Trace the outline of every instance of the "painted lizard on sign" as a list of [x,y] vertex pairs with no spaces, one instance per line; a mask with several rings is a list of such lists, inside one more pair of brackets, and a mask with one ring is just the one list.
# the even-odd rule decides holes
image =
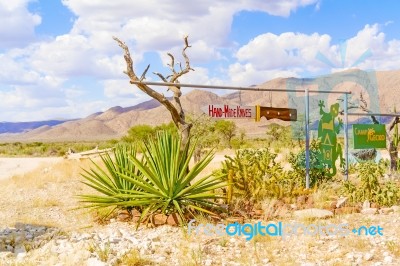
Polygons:
[[321,151],[320,160],[321,166],[324,164],[330,168],[329,176],[333,176],[337,173],[336,162],[339,156],[340,160],[340,166],[343,167],[343,160],[342,149],[341,145],[337,142],[337,135],[340,131],[343,126],[342,118],[338,118],[338,124],[335,124],[335,119],[339,113],[339,105],[340,104],[336,103],[330,106],[330,112],[326,113],[323,109],[325,106],[324,101],[319,101],[320,112],[321,118],[319,122],[318,133],[318,138],[320,141],[320,153]]

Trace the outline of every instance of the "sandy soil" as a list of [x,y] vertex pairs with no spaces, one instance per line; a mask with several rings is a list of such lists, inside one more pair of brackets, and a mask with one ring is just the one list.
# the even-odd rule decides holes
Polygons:
[[43,158],[0,158],[0,180],[10,178],[15,175],[21,175],[29,172],[39,167],[44,166],[49,167],[56,163],[60,162],[64,159],[60,157],[47,157]]

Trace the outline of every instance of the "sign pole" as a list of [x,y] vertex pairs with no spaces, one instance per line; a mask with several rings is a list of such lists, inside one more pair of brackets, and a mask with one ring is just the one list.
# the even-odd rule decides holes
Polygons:
[[309,143],[309,91],[307,87],[305,90],[305,119],[306,147],[306,189],[309,189],[310,187],[310,179],[309,172],[310,168]]
[[344,94],[344,135],[345,154],[345,181],[348,181],[348,166],[349,162],[348,153],[348,98],[347,94]]

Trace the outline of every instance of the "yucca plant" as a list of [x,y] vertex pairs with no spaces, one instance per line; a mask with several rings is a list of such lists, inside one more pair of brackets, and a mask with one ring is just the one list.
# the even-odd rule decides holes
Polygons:
[[199,179],[199,174],[214,159],[212,150],[189,170],[189,163],[194,151],[195,145],[185,147],[181,151],[181,139],[175,134],[166,131],[158,132],[155,138],[151,138],[141,145],[142,154],[141,159],[137,158],[135,148],[128,149],[119,147],[115,150],[114,159],[107,155],[102,157],[107,170],[103,170],[100,166],[93,162],[95,168],[85,172],[84,176],[87,181],[83,182],[103,195],[80,195],[83,202],[87,203],[86,207],[99,208],[113,206],[126,209],[135,208],[141,210],[142,214],[139,220],[138,224],[146,217],[157,212],[167,214],[178,213],[184,224],[186,214],[194,215],[198,212],[213,214],[213,210],[225,210],[213,200],[220,198],[214,191],[227,185],[220,176],[208,175]]
[[142,161],[133,156],[129,156],[130,163],[140,171],[140,175],[121,174],[121,177],[140,188],[133,191],[123,191],[117,196],[125,197],[130,200],[122,202],[123,206],[135,206],[143,207],[143,211],[139,221],[148,215],[160,211],[165,214],[178,213],[184,223],[185,221],[185,215],[189,214],[193,215],[198,212],[213,214],[212,210],[224,211],[214,200],[222,197],[213,192],[218,189],[226,186],[226,182],[223,181],[220,176],[215,176],[211,174],[198,179],[200,173],[213,160],[213,151],[210,152],[188,170],[189,164],[196,145],[187,145],[182,152],[180,148],[181,141],[178,135],[165,131],[158,133],[155,139],[151,139],[143,144],[143,159]]
[[97,195],[93,194],[89,195],[79,195],[81,202],[86,203],[85,207],[97,209],[113,207],[110,213],[118,206],[123,206],[129,209],[131,207],[122,203],[130,199],[122,194],[130,194],[134,191],[140,191],[140,188],[126,179],[122,177],[122,175],[132,177],[140,176],[141,174],[139,170],[130,162],[130,157],[136,157],[137,149],[137,145],[119,145],[114,148],[112,155],[108,154],[102,155],[100,156],[103,164],[104,164],[104,168],[92,161],[94,167],[87,170],[83,169],[84,173],[81,174],[85,179],[84,183],[99,192]]

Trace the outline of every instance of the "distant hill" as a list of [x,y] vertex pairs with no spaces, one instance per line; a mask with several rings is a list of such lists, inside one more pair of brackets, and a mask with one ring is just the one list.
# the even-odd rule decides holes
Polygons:
[[[118,106],[111,108],[104,112],[97,112],[85,118],[52,124],[41,122],[35,126],[29,126],[21,127],[11,130],[11,126],[3,129],[2,133],[18,133],[0,135],[0,139],[33,141],[38,140],[44,141],[49,140],[94,140],[120,138],[134,125],[142,124],[157,125],[170,122],[171,118],[169,112],[155,100],[150,100],[134,106],[125,108]],[[194,115],[202,115],[201,107],[210,104],[248,105],[253,106],[258,104],[262,106],[287,107],[298,109],[298,117],[304,114],[304,93],[297,93],[257,91],[247,91],[235,92],[220,96],[212,92],[203,90],[193,90],[181,96],[181,103],[186,113]],[[382,112],[392,112],[394,106],[400,111],[400,71],[382,71],[376,73],[380,110]],[[234,120],[240,129],[244,129],[249,136],[259,136],[264,134],[269,123],[279,123],[290,126],[290,122],[285,122],[278,120],[272,120],[268,121],[264,119],[257,123],[250,119]],[[311,89],[315,89],[314,79],[310,78],[303,79],[291,78],[277,78],[256,86],[261,88],[285,90],[289,84],[294,82],[303,88],[307,86]],[[357,75],[361,76],[367,72],[357,70],[352,70],[321,77],[317,77],[322,83],[321,87],[328,86],[338,80],[338,76],[342,77],[346,75],[350,78]],[[335,85],[334,90],[351,91],[350,100],[359,97],[360,86],[351,82],[344,82]],[[318,94],[310,93],[310,108],[315,113],[312,121],[312,129],[318,122]],[[325,110],[329,112],[329,105],[337,101],[338,95],[330,94],[327,98]],[[356,117],[352,115],[349,119],[350,124],[358,120],[364,123],[371,123],[367,116]],[[386,122],[387,118],[382,118],[381,122]],[[351,112],[362,112],[359,110],[351,110]],[[365,96],[368,103],[370,100],[366,94]]]
[[49,121],[44,121],[24,122],[0,122],[0,134],[5,133],[20,133],[25,132],[44,126],[55,126],[63,123],[69,120],[47,120]]

